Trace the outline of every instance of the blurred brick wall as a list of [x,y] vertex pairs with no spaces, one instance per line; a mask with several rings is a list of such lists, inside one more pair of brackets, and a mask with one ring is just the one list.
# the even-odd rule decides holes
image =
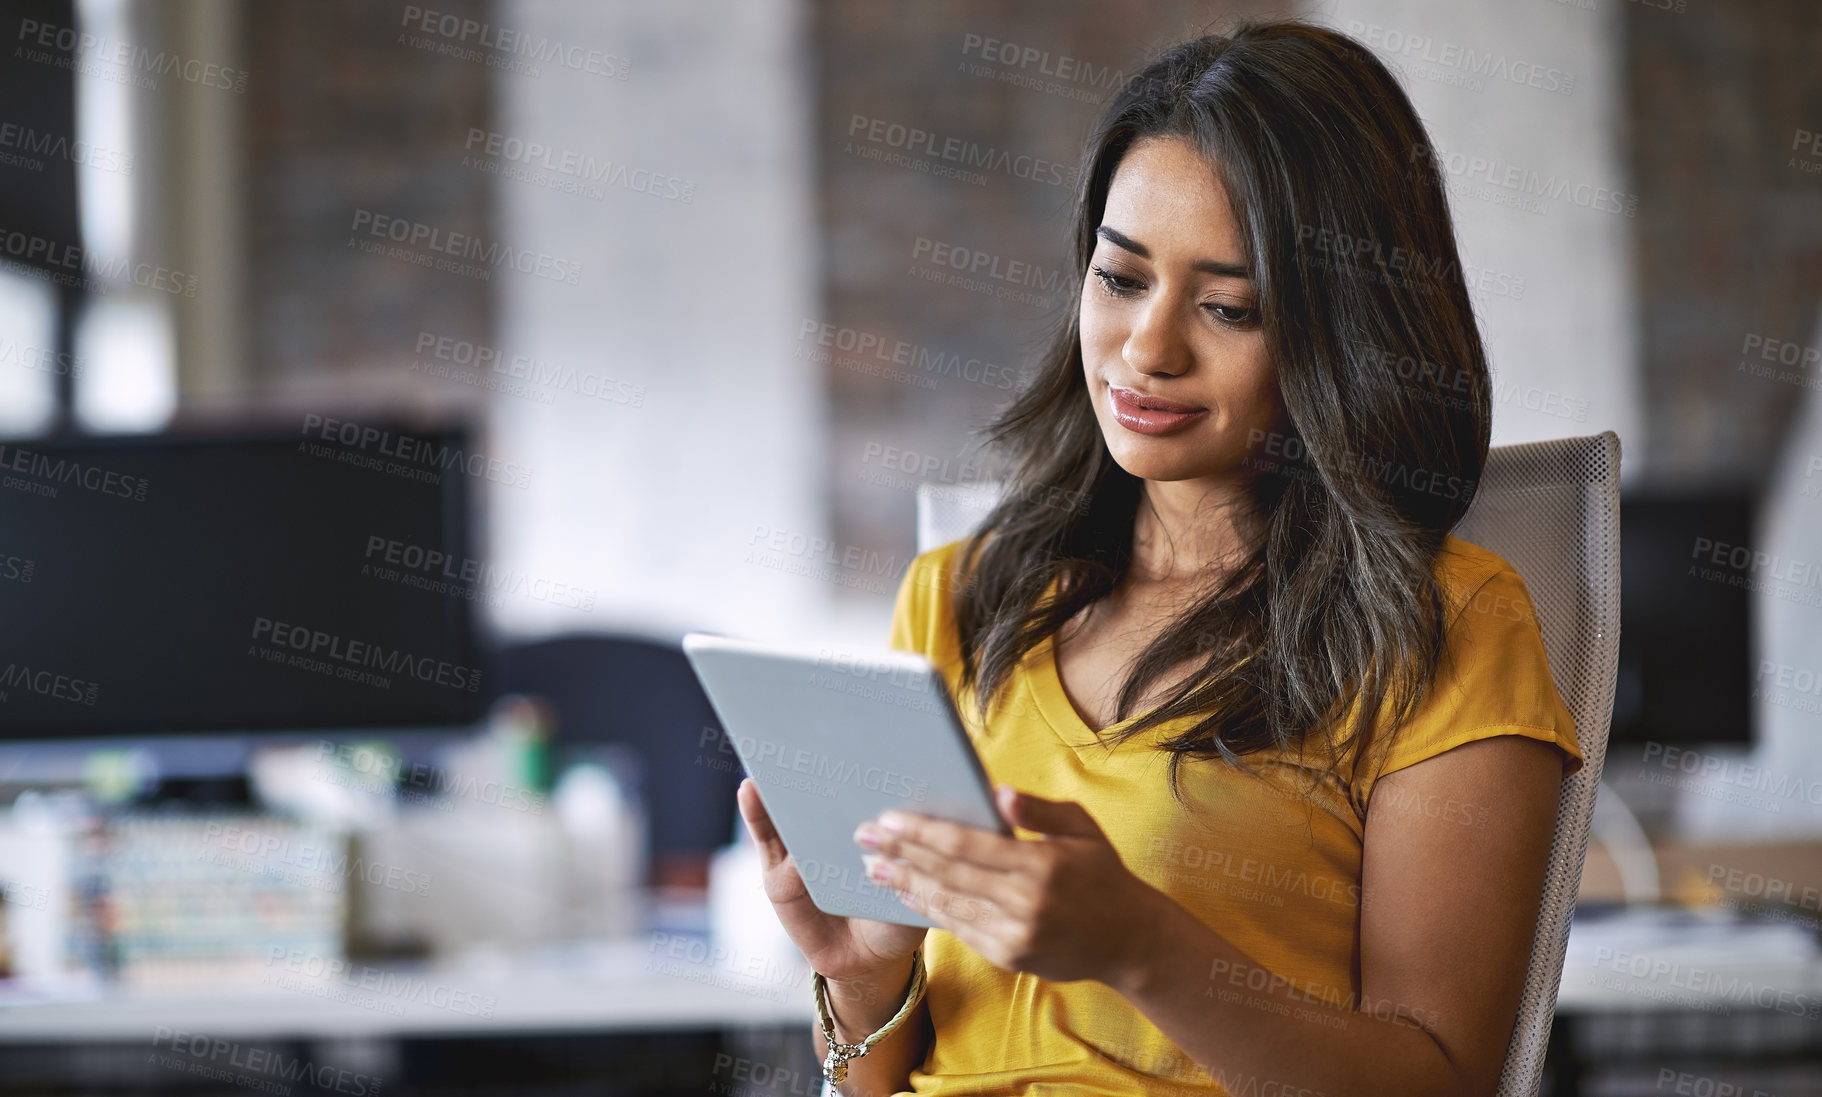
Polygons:
[[[1764,360],[1765,344],[1749,337],[1814,347],[1822,298],[1822,156],[1792,148],[1798,130],[1822,132],[1822,6],[1811,0],[1686,0],[1670,0],[1669,10],[1640,3],[1625,4],[1631,152],[1638,207],[1637,268],[1641,307],[1644,399],[1648,436],[1644,456],[1653,480],[1743,486],[1764,484],[1804,389],[1781,374],[1819,382],[1822,370]],[[1741,364],[1774,370],[1773,377],[1756,376]]]
[[[970,434],[1008,400],[1012,385],[1027,374],[1052,325],[1076,306],[1065,292],[1069,202],[1083,141],[1115,83],[1167,45],[1223,27],[1240,14],[1286,14],[1284,4],[1176,0],[1142,3],[1035,0],[983,5],[957,0],[898,5],[819,0],[815,7],[819,88],[815,131],[825,268],[824,311],[806,322],[832,325],[800,340],[799,352],[832,356],[825,371],[832,398],[829,468],[835,545],[907,558],[914,543],[914,484],[916,480],[963,481],[980,475],[968,465]],[[923,355],[961,364],[963,375],[816,344],[826,332],[831,339],[905,341]],[[967,167],[970,145],[977,160],[993,149],[995,167]],[[962,179],[939,174],[956,167],[974,174]],[[914,127],[931,135],[912,147]]]
[[[443,386],[410,371],[413,343],[419,330],[486,343],[493,326],[493,294],[488,282],[351,249],[353,216],[360,209],[490,239],[490,176],[460,166],[469,128],[488,128],[491,70],[475,61],[432,51],[446,39],[403,22],[405,5],[357,0],[283,0],[246,6],[249,84],[246,144],[253,359],[247,366],[248,383],[263,391],[301,393],[329,401],[385,399],[392,407],[477,400],[479,391],[466,386]],[[441,13],[485,22],[490,6],[480,0],[446,0],[434,6]]]

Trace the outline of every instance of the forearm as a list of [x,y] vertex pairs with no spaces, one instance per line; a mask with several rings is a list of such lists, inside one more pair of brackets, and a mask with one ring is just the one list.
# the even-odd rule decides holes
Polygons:
[[1221,935],[1160,893],[1158,930],[1144,956],[1112,985],[1187,1055],[1230,1090],[1377,1097],[1460,1097],[1465,1082],[1434,1038],[1398,1003],[1361,1002],[1359,1011],[1326,1002],[1309,987],[1296,987],[1264,970]]
[[[836,1089],[848,1097],[870,1097],[893,1094],[909,1088],[909,1072],[924,1060],[933,1033],[926,1002],[921,1001],[899,1027],[869,1050],[867,1055],[847,1061],[847,1079]],[[859,983],[828,983],[828,999],[837,1041],[856,1044],[889,1022],[902,1006],[913,972],[909,962],[873,980]],[[818,1024],[812,1040],[819,1063],[826,1058],[828,1048]]]

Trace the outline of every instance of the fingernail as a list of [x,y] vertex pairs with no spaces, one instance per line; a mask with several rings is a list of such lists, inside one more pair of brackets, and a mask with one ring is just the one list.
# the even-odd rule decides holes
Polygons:
[[881,815],[879,819],[880,826],[895,833],[903,832],[906,828],[906,821],[904,817],[894,812],[888,812]]
[[862,857],[868,878],[877,882],[885,882],[891,877],[890,867],[882,856],[868,854]]
[[857,829],[854,836],[855,842],[864,848],[872,849],[877,848],[880,843],[881,835],[870,823],[863,823]]

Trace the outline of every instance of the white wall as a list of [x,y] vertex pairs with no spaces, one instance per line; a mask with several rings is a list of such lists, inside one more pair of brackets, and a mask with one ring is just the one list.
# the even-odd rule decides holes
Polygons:
[[643,388],[643,406],[603,401],[560,389],[549,404],[514,394],[495,395],[490,443],[501,457],[532,468],[528,488],[494,488],[489,501],[493,558],[512,573],[598,592],[592,613],[530,598],[504,599],[496,619],[512,633],[634,626],[672,632],[694,626],[773,636],[826,634],[829,585],[744,562],[754,530],[762,526],[808,537],[824,535],[824,389],[813,366],[794,357],[800,320],[817,314],[807,15],[796,0],[571,3],[507,0],[494,10],[498,26],[536,39],[551,37],[626,59],[624,80],[542,63],[536,76],[497,71],[498,133],[599,161],[610,160],[695,184],[690,202],[653,196],[610,182],[599,200],[504,177],[496,179],[498,238],[582,266],[578,286],[497,270],[500,351]]
[[[1637,457],[1644,452],[1634,288],[1630,274],[1632,218],[1597,207],[1623,204],[1630,187],[1624,164],[1620,3],[1590,0],[1593,10],[1552,0],[1331,0],[1313,6],[1305,16],[1351,34],[1400,67],[1400,77],[1439,151],[1449,155],[1451,199],[1463,261],[1486,286],[1474,294],[1496,381],[1493,439],[1495,445],[1615,430],[1631,463],[1623,469],[1629,483],[1639,471]],[[1533,198],[1527,187],[1554,193],[1560,184],[1564,196]]]

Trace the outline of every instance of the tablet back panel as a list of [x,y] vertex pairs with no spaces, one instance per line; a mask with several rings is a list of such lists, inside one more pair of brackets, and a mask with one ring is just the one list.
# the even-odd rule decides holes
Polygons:
[[819,909],[829,913],[913,925],[933,924],[867,878],[853,834],[858,825],[891,808],[947,819],[1004,834],[1010,832],[995,808],[988,779],[968,740],[941,676],[924,656],[904,652],[787,648],[692,633],[682,643],[737,755],[745,767]]

